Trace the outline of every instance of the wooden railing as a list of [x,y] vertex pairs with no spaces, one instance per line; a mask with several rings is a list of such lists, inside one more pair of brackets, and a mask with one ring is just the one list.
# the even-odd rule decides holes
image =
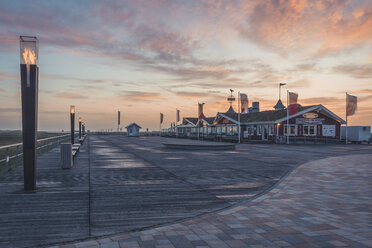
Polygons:
[[[17,143],[9,145],[0,146],[0,172],[8,171],[22,163],[23,159],[23,143]],[[37,150],[38,154],[44,153],[58,146],[61,142],[66,141],[70,139],[70,133],[65,135],[55,136],[47,138],[37,140]]]

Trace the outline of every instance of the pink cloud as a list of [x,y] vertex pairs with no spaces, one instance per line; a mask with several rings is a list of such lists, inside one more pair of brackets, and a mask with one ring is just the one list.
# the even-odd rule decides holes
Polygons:
[[317,54],[318,56],[342,51],[347,48],[351,48],[360,45],[366,44],[372,40],[372,5],[367,3],[358,5],[352,1],[338,1],[334,0],[322,1],[293,0],[291,1],[255,1],[246,11],[247,17],[247,21],[242,24],[238,25],[238,29],[242,36],[253,41],[262,47],[279,52],[283,54],[298,51],[304,52],[304,49]]

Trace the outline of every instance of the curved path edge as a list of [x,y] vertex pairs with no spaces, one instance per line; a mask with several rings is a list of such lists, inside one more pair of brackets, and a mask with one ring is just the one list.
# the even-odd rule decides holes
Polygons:
[[335,246],[372,247],[372,179],[372,155],[352,155],[322,159],[303,164],[291,171],[278,182],[261,194],[251,199],[218,211],[201,216],[197,216],[183,221],[137,232],[125,233],[87,241],[71,243],[58,246],[62,248],[101,247],[241,247],[249,246],[272,247],[300,246],[305,247],[330,247]]

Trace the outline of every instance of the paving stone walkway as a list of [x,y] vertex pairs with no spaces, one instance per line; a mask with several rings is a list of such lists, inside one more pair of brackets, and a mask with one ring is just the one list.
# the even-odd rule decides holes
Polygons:
[[276,187],[269,192],[241,205],[216,213],[174,224],[155,228],[139,232],[125,233],[105,238],[91,240],[57,246],[59,248],[110,247],[157,247],[161,248],[176,247],[281,247],[372,247],[372,154],[356,155],[328,158],[307,163],[297,168]]

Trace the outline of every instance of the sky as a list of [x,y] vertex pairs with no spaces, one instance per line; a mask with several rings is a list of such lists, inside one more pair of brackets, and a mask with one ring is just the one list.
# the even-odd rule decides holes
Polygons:
[[175,121],[177,107],[181,112],[181,117],[197,117],[197,102],[205,102],[204,111],[206,116],[215,116],[217,112],[224,112],[230,107],[226,99],[233,88],[236,97],[238,92],[247,93],[250,102],[259,101],[261,110],[272,110],[279,97],[278,83],[288,83],[282,89],[282,101],[286,102],[286,90],[299,93],[298,103],[304,105],[321,104],[345,119],[345,91],[358,97],[358,112],[349,118],[349,125],[372,125],[372,0],[287,0],[251,0],[199,0],[177,1],[159,0],[111,1],[88,0],[40,1],[0,0],[0,129],[21,129],[21,113],[19,35],[37,36],[39,40],[39,109],[38,122],[39,130],[55,131],[69,128],[69,105],[76,105],[76,118],[81,116],[90,130],[117,129],[117,111],[121,110],[122,128],[134,121],[144,129],[159,130],[159,112],[165,113],[163,128]]

